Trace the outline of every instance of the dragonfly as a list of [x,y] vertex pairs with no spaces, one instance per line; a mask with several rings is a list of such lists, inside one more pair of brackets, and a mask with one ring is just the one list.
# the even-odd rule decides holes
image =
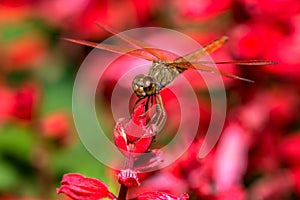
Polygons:
[[156,107],[156,114],[151,120],[149,124],[154,123],[157,125],[158,129],[160,129],[164,123],[166,116],[160,92],[161,90],[174,81],[174,79],[187,70],[199,70],[212,73],[231,78],[249,82],[253,82],[253,81],[218,69],[210,66],[212,64],[224,64],[247,65],[270,65],[277,64],[277,62],[264,60],[251,60],[229,61],[224,61],[214,62],[201,60],[203,57],[212,53],[224,45],[228,40],[228,36],[223,36],[212,41],[202,47],[183,56],[178,56],[174,58],[174,54],[166,50],[156,48],[146,43],[129,37],[122,34],[110,27],[99,23],[95,23],[98,27],[117,37],[121,40],[133,47],[128,47],[106,44],[100,44],[88,41],[68,38],[62,38],[65,40],[74,43],[91,47],[98,49],[105,50],[121,54],[124,54],[151,61],[152,63],[147,74],[140,74],[135,77],[132,82],[132,88],[138,99],[134,107],[142,100],[147,112],[155,103]]

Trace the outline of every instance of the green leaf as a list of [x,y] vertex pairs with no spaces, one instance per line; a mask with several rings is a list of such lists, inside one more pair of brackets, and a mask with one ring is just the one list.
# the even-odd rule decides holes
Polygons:
[[6,155],[11,155],[21,160],[28,161],[30,157],[32,150],[34,142],[34,135],[29,129],[22,127],[21,127],[9,125],[8,126],[2,127],[0,130],[0,156],[5,154]]
[[0,160],[0,191],[5,191],[15,187],[18,183],[18,181],[20,178],[18,175],[18,174],[12,166],[8,164],[3,161]]
[[94,177],[100,179],[105,182],[106,182],[108,178],[106,173],[105,171],[106,167],[94,158],[88,152],[83,146],[81,143],[79,143],[71,148],[63,150],[57,152],[52,154],[53,158],[52,156],[53,161],[50,163],[53,163],[55,171],[61,173],[58,175],[62,176],[65,173],[79,173],[83,174],[88,177]]

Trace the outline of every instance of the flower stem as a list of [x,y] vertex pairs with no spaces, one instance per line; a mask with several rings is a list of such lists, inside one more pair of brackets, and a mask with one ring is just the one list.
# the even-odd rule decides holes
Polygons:
[[119,191],[118,200],[126,200],[127,193],[128,189],[128,187],[122,184]]

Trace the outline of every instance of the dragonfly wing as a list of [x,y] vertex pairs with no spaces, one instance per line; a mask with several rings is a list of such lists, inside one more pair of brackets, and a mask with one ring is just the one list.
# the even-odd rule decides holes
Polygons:
[[213,52],[218,49],[222,46],[227,42],[228,38],[227,36],[223,36],[209,43],[202,48],[199,49],[193,52],[181,57],[175,59],[174,62],[175,63],[179,63],[191,61],[191,62],[195,61],[195,62],[199,60],[201,58]]
[[96,48],[122,54],[127,54],[136,57],[151,61],[153,61],[157,59],[157,58],[143,49],[136,49],[127,47],[123,47],[105,44],[98,44],[96,43],[83,40],[79,40],[67,38],[61,38],[63,39],[70,42]]
[[277,62],[264,60],[242,60],[240,61],[219,61],[215,62],[209,61],[204,61],[190,62],[193,64],[228,64],[241,65],[258,66],[267,65],[271,65],[278,64]]
[[112,28],[102,24],[98,23],[96,23],[97,26],[121,39],[134,47],[140,48],[143,49],[157,59],[154,60],[171,60],[168,55],[169,53],[168,51],[164,50],[162,50],[158,51],[157,48],[153,47],[152,46],[148,44],[134,39],[119,33],[119,32],[112,29]]
[[232,78],[249,82],[253,82],[254,81],[241,77],[240,77],[236,75],[222,71],[212,67],[207,66],[207,65],[196,63],[197,64],[192,64],[188,62],[184,62],[180,63],[167,63],[170,67],[174,67],[178,68],[183,69],[182,71],[186,70],[187,69],[194,69],[203,71],[213,73],[224,76]]

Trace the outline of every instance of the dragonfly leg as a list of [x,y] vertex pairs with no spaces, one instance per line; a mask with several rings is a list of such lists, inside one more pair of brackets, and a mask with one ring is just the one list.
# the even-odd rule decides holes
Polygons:
[[150,112],[151,108],[151,96],[148,96],[145,104],[145,114],[149,112]]
[[148,128],[151,124],[155,124],[157,128],[158,131],[162,129],[166,119],[166,115],[162,100],[160,94],[156,94],[158,95],[152,95],[145,98],[138,99],[135,103],[133,109],[133,113],[135,109],[136,109],[138,105],[143,105],[145,108],[145,112],[138,117],[143,118],[147,116],[148,114],[150,117],[150,113],[153,107],[154,104],[155,106],[155,112],[148,123]]
[[140,105],[144,106],[145,110],[145,112],[138,117],[142,118],[146,117],[147,114],[149,114],[152,107],[152,101],[151,96],[149,96],[145,98],[139,98],[135,103],[132,109],[132,112],[130,113],[134,113],[134,112],[138,106],[139,105]]
[[[131,111],[132,114],[135,110],[138,104],[143,100],[145,100],[143,98],[139,98],[135,103],[132,109],[132,113]],[[140,103],[143,104],[145,104],[145,102]]]
[[[145,101],[142,103],[145,108],[145,112],[138,117],[143,118],[144,118],[150,113],[152,106],[151,100],[152,101],[151,97],[147,97],[146,101]],[[139,99],[138,101],[140,101]]]
[[157,128],[158,132],[159,131],[162,129],[166,119],[166,115],[162,100],[160,94],[157,94],[155,98],[155,109],[156,109],[155,113],[149,122],[148,125],[155,124]]

